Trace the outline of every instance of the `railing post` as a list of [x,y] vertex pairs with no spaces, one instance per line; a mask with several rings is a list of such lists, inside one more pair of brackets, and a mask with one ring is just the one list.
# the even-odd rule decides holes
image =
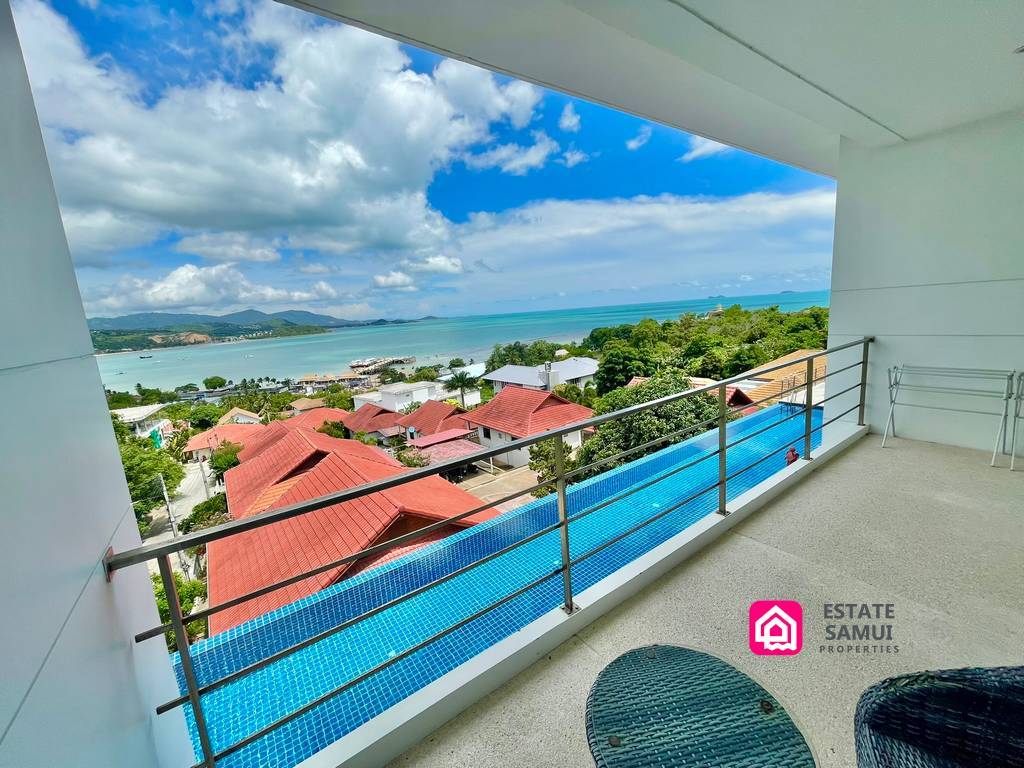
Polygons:
[[867,376],[868,370],[869,340],[864,340],[863,345],[861,368],[861,374],[859,396],[858,426],[865,426],[866,396]]
[[814,365],[815,358],[809,358],[806,363],[805,408],[805,425],[803,458],[807,460],[811,460],[812,445],[813,403]]
[[726,489],[727,463],[726,459],[727,443],[727,433],[726,429],[727,419],[727,393],[725,384],[720,384],[718,394],[719,408],[718,431],[718,484],[719,514],[727,515],[727,496]]
[[169,555],[163,555],[158,558],[158,565],[170,613],[170,617],[180,657],[182,669],[201,745],[203,764],[209,768],[215,768],[214,752],[211,744],[203,711],[191,657],[189,640],[186,628],[183,622],[180,604],[170,562]]
[[563,610],[570,615],[574,610],[570,563],[571,561],[569,548],[565,469],[564,441],[561,435],[557,435],[554,439],[554,457],[556,480],[557,512],[558,511],[561,551],[564,601]]

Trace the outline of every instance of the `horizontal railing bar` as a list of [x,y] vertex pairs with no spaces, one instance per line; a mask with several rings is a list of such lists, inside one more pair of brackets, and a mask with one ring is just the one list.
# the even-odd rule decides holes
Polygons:
[[848,393],[855,389],[859,389],[862,385],[859,381],[851,386],[830,395],[819,402],[813,403],[813,407],[820,407],[832,400]]
[[900,402],[897,404],[901,407],[917,408],[947,412],[952,412],[968,414],[981,415],[1002,416],[1002,412],[993,412],[974,409],[967,409],[928,405],[924,404],[919,404]]
[[843,367],[828,371],[821,379],[815,379],[815,382],[825,379],[829,377],[863,365],[863,360],[859,360],[851,364]]
[[692,467],[705,460],[718,455],[717,448],[714,452],[705,454],[694,460],[674,468],[663,474],[638,485],[630,487],[625,491],[580,512],[568,518],[566,523],[571,523],[588,516],[593,513],[609,506],[670,477]]
[[643,449],[651,447],[659,443],[717,422],[720,417],[716,416],[712,418],[667,434],[633,447],[627,449],[565,473],[565,478],[568,479],[596,467],[607,463]]
[[[307,579],[333,569],[397,547],[476,514],[512,500],[543,487],[549,483],[538,483],[472,509],[430,524],[421,528],[351,554],[329,563],[317,567],[215,605],[209,606],[182,618],[186,623],[206,618],[219,612]],[[169,623],[146,630],[136,635],[135,641],[140,642],[163,634],[171,629]]]
[[[775,455],[781,451],[789,448],[792,444],[787,441],[784,445],[769,452],[763,455],[745,467],[726,476],[725,480],[728,481],[746,472],[762,463]],[[803,440],[803,432],[797,439]]]
[[[555,569],[447,628],[438,632],[404,651],[388,659],[340,686],[328,692],[219,752],[214,755],[214,760],[220,760],[236,752],[286,724],[318,707],[352,687],[375,675],[401,660],[454,632],[491,611],[517,598],[546,581],[562,573],[562,567]],[[201,763],[192,768],[205,768]]]
[[646,519],[628,529],[571,561],[570,567],[578,564],[641,529],[647,525],[675,511],[705,494],[709,493],[718,487],[719,481],[677,503]]
[[[371,617],[400,604],[539,538],[558,530],[561,524],[555,523],[505,547],[411,591],[403,594],[360,615],[346,620],[336,626],[308,638],[227,675],[217,680],[199,687],[198,694],[203,695],[234,681],[257,671],[298,651],[322,641]],[[180,696],[156,707],[156,714],[163,714],[180,705],[188,702],[188,696]]]
[[733,447],[762,434],[798,416],[804,416],[806,411],[806,405],[800,407],[795,412],[767,426],[744,435],[738,439],[726,445],[727,449]]
[[[411,469],[406,472],[334,493],[315,499],[270,510],[244,518],[230,521],[166,541],[148,544],[108,556],[105,560],[106,570],[110,572],[159,557],[277,522],[393,487],[456,469],[462,466],[530,446],[542,441],[599,425],[696,395],[711,392],[722,386],[749,379],[749,372],[724,380],[589,418],[535,435],[522,438],[463,457],[454,458],[431,466]],[[828,349],[818,351],[794,360],[759,369],[755,372],[761,375],[872,341],[874,337],[865,337]]]
[[899,385],[899,391],[912,391],[935,392],[946,394],[953,394],[1007,399],[1007,393],[1004,391],[997,392],[993,390],[981,390],[969,388],[965,388],[934,386],[905,384],[901,382]]
[[994,369],[968,369],[951,367],[898,365],[897,370],[913,375],[918,373],[936,375],[946,375],[951,377],[1003,379],[1012,375],[1014,371]]

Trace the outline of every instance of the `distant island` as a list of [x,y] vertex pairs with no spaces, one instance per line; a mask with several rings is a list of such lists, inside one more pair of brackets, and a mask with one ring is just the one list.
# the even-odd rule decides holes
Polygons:
[[139,313],[116,317],[96,317],[87,319],[94,348],[99,353],[145,350],[188,345],[295,336],[326,333],[336,329],[409,323],[418,321],[399,319],[351,320],[300,310],[289,310],[267,314],[253,308],[241,311],[222,315],[179,313]]

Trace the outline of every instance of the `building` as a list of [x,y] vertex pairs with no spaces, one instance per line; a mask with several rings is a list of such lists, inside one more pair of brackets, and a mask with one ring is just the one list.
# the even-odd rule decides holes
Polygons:
[[262,423],[261,417],[257,414],[247,410],[237,407],[233,407],[220,418],[217,422],[218,426],[230,423],[241,424],[258,424]]
[[443,402],[435,400],[427,400],[414,411],[401,417],[397,423],[405,428],[407,437],[411,439],[420,436],[428,436],[440,432],[454,430],[468,430],[468,423],[465,417],[466,411],[460,407],[447,402]]
[[[482,505],[479,499],[435,475],[353,501],[340,503],[226,540],[212,542],[208,547],[209,600],[220,603],[359,551],[372,544],[416,531],[430,524]],[[340,440],[304,428],[289,430],[277,443],[224,473],[229,516],[236,520],[402,473],[407,469],[380,449],[352,440]],[[403,554],[437,541],[460,529],[494,518],[499,512],[487,509],[437,530],[396,551],[331,568],[323,573],[219,613],[210,618],[210,634],[216,634],[323,589],[348,577],[375,567]]]
[[[505,387],[490,401],[466,414],[467,422],[476,426],[479,443],[483,448],[496,448],[518,439],[574,423],[589,418],[593,413],[591,409],[570,402],[549,392],[510,385]],[[514,467],[526,466],[529,462],[529,449],[519,448],[493,457],[499,461]],[[582,432],[578,430],[565,435],[564,440],[570,449],[576,449],[582,442]]]
[[[454,428],[436,432],[430,435],[411,438],[406,442],[408,446],[419,449],[427,448],[438,444],[455,440],[465,439],[475,437],[476,433],[476,429],[462,428]],[[476,448],[480,449],[479,444]]]
[[[423,403],[429,400],[461,399],[459,391],[449,391],[442,382],[423,381],[425,382],[399,382],[383,385],[374,391],[354,395],[354,404],[357,409],[366,404],[374,404],[389,410],[400,411],[416,403]],[[471,407],[481,402],[478,389],[465,390],[465,407]]]
[[285,409],[286,412],[295,413],[299,413],[310,410],[324,407],[326,402],[321,398],[316,398],[300,397],[290,403]]
[[506,365],[480,377],[492,383],[496,394],[506,386],[512,385],[531,389],[551,391],[560,384],[576,385],[582,389],[594,380],[598,367],[598,361],[587,357],[572,357],[537,366]]
[[[801,349],[777,358],[742,374],[746,378],[737,385],[752,402],[761,405],[782,401],[802,404],[807,393],[802,389],[794,389],[802,386],[806,383],[807,369],[805,362],[794,362],[779,369],[766,372],[765,369],[799,360],[816,351]],[[814,364],[813,379],[822,381],[812,386],[812,402],[822,402],[825,396],[823,379],[827,372],[827,362],[825,358],[817,358]]]
[[[0,304],[0,389],[8,403],[2,461],[4,500],[0,580],[18,587],[4,591],[0,671],[0,764],[14,766],[185,766],[203,762],[194,720],[177,707],[156,716],[156,707],[184,696],[180,658],[218,662],[262,663],[297,638],[310,643],[304,651],[245,674],[199,700],[220,749],[248,735],[264,765],[385,764],[397,757],[409,765],[585,765],[591,760],[582,727],[586,693],[607,661],[630,649],[670,640],[716,652],[776,694],[826,767],[855,765],[851,716],[865,687],[891,675],[942,667],[1020,665],[1024,636],[1019,568],[1024,556],[1020,471],[988,467],[996,417],[948,410],[905,409],[895,442],[879,447],[890,406],[886,371],[901,362],[966,369],[1023,368],[1020,200],[1024,199],[1024,89],[1020,88],[1024,7],[1016,0],[934,4],[918,2],[656,3],[566,2],[504,3],[308,0],[301,7],[440,52],[693,133],[697,148],[737,147],[832,178],[836,187],[797,196],[799,207],[836,217],[827,281],[831,289],[828,396],[810,459],[778,469],[765,461],[758,485],[728,490],[726,516],[715,505],[685,529],[660,527],[649,544],[630,534],[574,571],[578,611],[564,612],[562,583],[507,599],[561,564],[557,536],[515,550],[478,565],[480,554],[512,545],[533,519],[557,520],[549,499],[537,499],[512,519],[485,522],[302,599],[303,612],[285,607],[169,657],[164,637],[132,638],[161,625],[147,566],[168,556],[142,547],[97,369],[10,3],[0,3],[0,243],[5,273]],[[846,658],[819,651],[817,635],[791,664],[752,657],[740,618],[767,587],[816,611],[832,600],[875,600],[896,605],[900,653]],[[569,488],[573,505],[615,498],[601,483],[673,457],[661,452]],[[568,526],[574,557],[585,545],[581,531],[606,544],[619,518],[598,513]],[[347,628],[341,623],[368,610],[355,586],[399,599],[414,588],[425,591]],[[363,681],[288,727],[257,733],[359,675]],[[626,525],[640,524],[668,494],[611,505]],[[427,589],[444,565],[474,569]],[[776,212],[780,198],[768,191],[756,200]],[[696,483],[707,477],[686,468],[675,477]],[[494,706],[469,706],[495,689]],[[497,604],[505,601],[462,627],[455,622]],[[629,274],[628,255],[607,267]],[[782,449],[800,431],[779,435]]]
[[166,436],[173,430],[173,426],[169,419],[157,415],[168,403],[158,403],[112,410],[112,414],[121,421],[129,426],[136,437],[149,437],[158,448]]
[[342,420],[350,435],[363,434],[381,440],[405,434],[405,429],[399,422],[403,415],[373,403],[367,403],[362,405]]
[[214,450],[224,443],[232,443],[244,446],[266,428],[262,424],[227,423],[212,428],[192,436],[183,450],[186,459],[194,461],[207,461]]
[[327,422],[342,422],[353,414],[349,411],[339,408],[319,407],[303,411],[281,421],[288,428],[302,427],[317,430]]
[[465,366],[455,368],[439,375],[438,380],[443,382],[448,380],[456,373],[463,372],[475,379],[481,378],[486,373],[486,363],[481,362],[477,363],[471,363]]
[[[731,408],[740,408],[751,405],[754,401],[738,386],[726,386],[726,404]],[[688,377],[692,388],[699,388],[713,385],[719,383],[713,379],[702,377],[692,377]],[[636,387],[651,380],[651,377],[641,376],[634,376],[627,382],[626,387]]]
[[341,385],[352,389],[367,386],[370,380],[369,376],[352,372],[345,372],[334,374],[308,374],[296,379],[296,383],[309,395],[325,390],[334,385]]

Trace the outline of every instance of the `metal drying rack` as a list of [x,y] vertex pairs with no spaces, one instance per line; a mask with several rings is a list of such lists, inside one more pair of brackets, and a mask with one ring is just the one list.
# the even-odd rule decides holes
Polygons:
[[[890,433],[895,436],[895,411],[898,406],[1000,417],[990,465],[994,466],[1001,447],[1006,454],[1007,428],[1011,413],[1010,404],[1014,400],[1011,448],[1011,470],[1013,468],[1018,419],[1024,418],[1022,402],[1024,395],[1021,390],[1024,385],[1024,371],[1019,375],[1014,370],[1002,370],[911,365],[903,364],[887,369],[890,406],[881,444],[883,448]],[[996,399],[1002,401],[1002,411],[995,411],[918,403],[900,402],[899,395],[905,391],[910,391],[978,398]],[[961,386],[972,382],[975,386]],[[1015,376],[1017,386],[1015,395]]]

